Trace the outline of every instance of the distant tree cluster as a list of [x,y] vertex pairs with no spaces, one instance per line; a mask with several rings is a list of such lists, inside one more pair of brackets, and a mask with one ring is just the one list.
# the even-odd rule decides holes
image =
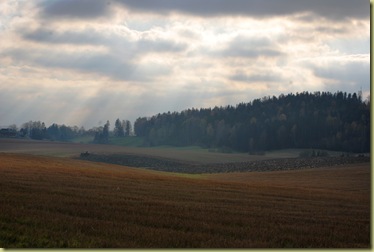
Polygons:
[[305,92],[301,93],[267,97],[256,99],[248,103],[240,103],[235,107],[231,106],[202,109],[190,109],[179,112],[159,114],[149,118],[145,117],[138,118],[134,124],[135,135],[144,137],[146,145],[172,145],[176,146],[197,145],[210,148],[214,147],[231,149],[244,152],[254,152],[287,148],[312,148],[354,152],[368,152],[370,148],[370,101],[362,101],[361,95],[339,92],[333,94],[329,92],[318,92],[312,93]]
[[23,124],[21,130],[20,128],[20,132],[21,136],[27,136],[33,139],[40,140],[46,138],[47,134],[47,130],[45,126],[44,122],[37,121],[33,122],[34,121],[30,121]]
[[77,126],[71,127],[65,125],[61,125],[53,124],[47,128],[47,136],[44,136],[47,138],[58,141],[67,141],[76,137],[82,136],[86,134],[87,134],[84,128],[83,127],[79,128]]
[[90,136],[92,137],[94,143],[106,144],[109,143],[109,137],[124,137],[132,135],[132,126],[130,121],[126,120],[122,120],[122,123],[118,118],[115,123],[115,127],[112,133],[110,130],[110,123],[108,120],[105,125],[100,127],[95,127],[86,131],[83,127],[60,125],[54,123],[48,127],[46,127],[45,123],[40,121],[30,121],[23,124],[18,132],[16,125],[9,126],[7,130],[11,130],[19,137],[28,138],[36,140],[70,141],[77,137]]
[[119,117],[115,122],[114,132],[114,136],[119,137],[130,136],[132,133],[132,126],[130,121],[126,120],[124,120],[120,121]]
[[104,126],[104,127],[100,128],[96,131],[94,139],[94,143],[106,144],[109,143],[109,138],[112,134],[113,137],[126,137],[132,135],[132,126],[130,121],[126,120],[122,120],[121,122],[120,118],[116,119],[113,132],[110,132],[110,124],[109,119]]
[[24,123],[19,131],[19,137],[26,137],[37,140],[44,140],[42,139],[50,140],[63,141],[67,141],[76,137],[81,136],[87,134],[91,134],[82,127],[80,128],[76,126],[70,127],[71,126],[53,124],[47,128],[44,122],[36,121],[30,121],[25,123]]

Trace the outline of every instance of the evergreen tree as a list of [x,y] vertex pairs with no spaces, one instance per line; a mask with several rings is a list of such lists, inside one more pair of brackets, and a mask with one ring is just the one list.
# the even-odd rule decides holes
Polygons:
[[125,134],[123,123],[122,124],[119,118],[115,121],[114,135],[117,137],[123,137]]
[[125,136],[130,136],[132,133],[132,126],[130,121],[126,120],[125,123]]

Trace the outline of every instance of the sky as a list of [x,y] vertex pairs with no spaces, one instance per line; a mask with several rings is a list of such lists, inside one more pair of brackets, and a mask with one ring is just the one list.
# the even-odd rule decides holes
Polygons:
[[129,120],[133,123],[139,117],[150,116],[165,112],[179,112],[186,109],[233,105],[268,96],[301,92],[329,91],[362,92],[363,99],[368,97],[370,90],[370,5],[368,0],[187,0],[5,0],[0,3],[0,126],[14,125],[20,126],[27,121],[43,121],[47,126],[53,123],[82,126],[89,128],[101,126],[109,119],[113,127],[116,118]]

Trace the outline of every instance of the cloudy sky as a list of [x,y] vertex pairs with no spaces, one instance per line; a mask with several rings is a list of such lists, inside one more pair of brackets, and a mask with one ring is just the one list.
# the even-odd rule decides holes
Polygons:
[[368,0],[177,0],[5,0],[0,3],[0,125],[21,124],[30,120],[44,121],[47,126],[53,123],[82,126],[89,128],[101,125],[108,119],[113,123],[116,118],[134,120],[139,117],[170,111],[180,111],[185,109],[232,105],[267,96],[307,91],[356,92],[362,89],[364,99],[368,96],[370,88],[370,5]]

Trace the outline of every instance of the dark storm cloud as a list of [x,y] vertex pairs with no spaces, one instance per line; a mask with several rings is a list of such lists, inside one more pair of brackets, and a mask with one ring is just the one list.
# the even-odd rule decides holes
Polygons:
[[93,19],[108,15],[110,13],[109,9],[110,5],[110,1],[98,0],[45,0],[40,3],[41,11],[40,15],[47,19],[51,18],[64,19],[76,19],[74,18],[83,19]]
[[299,13],[311,13],[331,19],[343,19],[348,18],[369,19],[370,9],[369,1],[365,0],[313,0],[309,1],[291,0],[206,0],[190,0],[186,1],[182,0],[85,0],[60,0],[48,1],[46,0],[41,2],[41,15],[46,18],[65,18],[93,19],[109,15],[111,4],[118,6],[117,3],[132,11],[161,14],[168,14],[173,12],[177,12],[197,16],[245,16],[260,17],[283,16]]
[[24,39],[42,43],[63,44],[86,45],[101,45],[113,48],[116,46],[123,48],[127,48],[132,55],[137,55],[149,52],[165,53],[166,52],[180,52],[188,48],[185,43],[175,42],[160,38],[151,39],[147,38],[139,38],[138,40],[130,41],[127,37],[111,33],[101,33],[93,29],[88,28],[82,31],[57,31],[50,29],[40,28],[32,31],[22,30],[19,32]]
[[269,16],[281,16],[299,13],[310,12],[316,15],[325,17],[331,19],[342,19],[350,17],[364,19],[369,18],[369,1],[365,0],[313,0],[309,1],[291,0],[229,0],[187,0],[189,1],[177,0],[118,0],[116,1],[124,5],[129,9],[141,12],[156,13],[166,14],[172,12],[177,12],[200,16],[222,16],[227,15],[250,16],[260,17]]
[[84,31],[76,32],[78,31],[69,31],[61,32],[50,29],[40,28],[35,30],[31,31],[24,30],[20,31],[24,39],[33,41],[46,43],[65,44],[88,44],[95,45],[104,43],[108,42],[108,38],[106,38],[104,34],[100,34],[96,32],[96,31],[92,29],[88,29]]

